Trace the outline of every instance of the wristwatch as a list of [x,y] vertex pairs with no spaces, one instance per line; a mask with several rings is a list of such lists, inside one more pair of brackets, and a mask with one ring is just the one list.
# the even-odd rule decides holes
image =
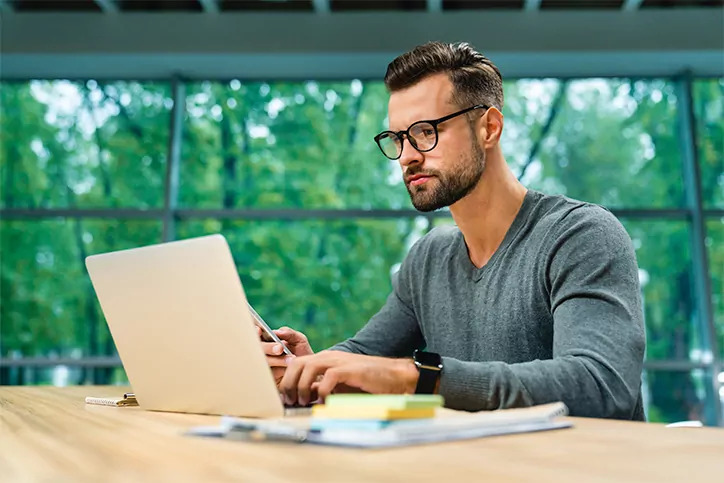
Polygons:
[[438,353],[426,352],[419,350],[415,350],[413,354],[414,363],[419,372],[418,380],[414,394],[434,394],[437,383],[443,368],[442,359]]

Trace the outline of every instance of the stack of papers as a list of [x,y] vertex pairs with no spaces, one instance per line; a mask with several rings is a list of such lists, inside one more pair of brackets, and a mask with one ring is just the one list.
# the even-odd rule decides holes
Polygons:
[[490,436],[564,428],[572,426],[571,422],[557,418],[567,415],[567,407],[561,402],[528,408],[472,413],[437,408],[435,417],[430,419],[416,419],[359,423],[358,428],[348,422],[315,426],[318,422],[313,422],[306,440],[313,443],[354,447],[376,448],[419,444],[486,437]]
[[[563,428],[573,426],[569,420],[559,418],[568,414],[567,406],[560,402],[526,408],[501,410],[472,413],[441,408],[441,399],[424,403],[415,400],[416,396],[376,396],[387,400],[354,400],[351,395],[335,402],[332,396],[328,397],[326,405],[313,409],[313,418],[284,418],[272,420],[257,420],[223,417],[220,426],[192,428],[190,435],[220,437],[250,441],[271,440],[365,448],[377,448],[421,444]],[[422,414],[430,414],[431,410],[435,417],[417,417]],[[433,407],[418,407],[426,404],[437,404]]]

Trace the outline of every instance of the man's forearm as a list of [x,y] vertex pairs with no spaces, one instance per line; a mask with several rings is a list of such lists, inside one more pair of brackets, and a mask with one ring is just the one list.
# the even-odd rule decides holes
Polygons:
[[507,364],[500,362],[465,362],[450,358],[443,358],[444,371],[441,378],[440,391],[448,407],[472,411],[522,407],[557,401],[565,402],[572,415],[579,416],[631,419],[637,402],[639,385],[631,376],[618,374],[611,368],[589,356],[566,356],[555,359],[514,364]]

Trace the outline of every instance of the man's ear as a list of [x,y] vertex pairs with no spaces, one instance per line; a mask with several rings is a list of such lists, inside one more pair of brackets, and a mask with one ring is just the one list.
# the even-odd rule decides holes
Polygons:
[[496,107],[490,107],[480,119],[480,124],[479,139],[481,139],[484,149],[492,148],[499,143],[503,128],[504,122],[503,115]]

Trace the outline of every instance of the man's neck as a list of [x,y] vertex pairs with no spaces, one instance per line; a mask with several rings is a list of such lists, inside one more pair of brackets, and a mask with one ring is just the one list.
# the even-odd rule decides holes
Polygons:
[[478,268],[486,265],[500,245],[522,206],[527,190],[513,175],[500,152],[496,150],[489,158],[483,176],[474,190],[465,197],[450,207],[451,213],[465,240],[471,262]]

